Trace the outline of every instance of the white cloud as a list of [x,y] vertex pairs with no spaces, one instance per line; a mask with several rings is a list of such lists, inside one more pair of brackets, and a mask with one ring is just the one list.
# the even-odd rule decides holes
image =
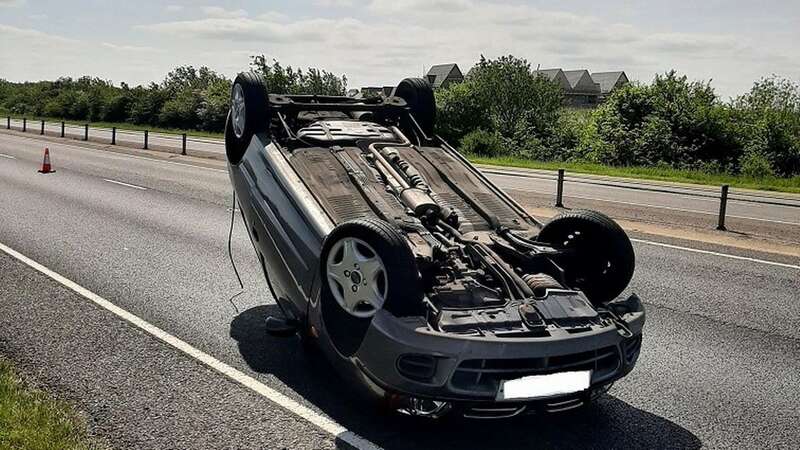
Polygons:
[[231,10],[227,10],[221,7],[213,6],[205,6],[201,7],[201,11],[207,16],[212,18],[227,19],[231,19],[242,18],[247,16],[247,12],[243,9]]
[[100,45],[105,48],[119,52],[140,53],[160,53],[164,51],[163,49],[158,49],[153,47],[145,46],[121,45],[111,43],[107,42],[104,42]]
[[[250,55],[263,54],[295,67],[315,66],[348,76],[351,86],[392,84],[409,75],[421,75],[422,69],[436,63],[457,62],[465,72],[482,54],[490,58],[510,54],[528,59],[534,67],[586,68],[592,71],[625,70],[632,79],[651,80],[654,74],[674,68],[694,79],[714,79],[714,85],[722,95],[732,95],[747,90],[753,81],[772,72],[796,77],[800,70],[800,57],[793,43],[799,39],[797,32],[786,28],[782,37],[774,32],[769,41],[760,35],[718,29],[713,32],[672,31],[673,27],[652,27],[622,20],[625,15],[596,16],[546,8],[519,3],[491,3],[475,0],[372,0],[364,3],[347,0],[314,0],[317,6],[330,8],[325,11],[308,7],[300,13],[288,13],[291,9],[249,11],[208,6],[198,8],[189,15],[189,9],[156,23],[134,25],[129,35],[84,37],[88,44],[67,46],[63,51],[70,59],[55,54],[51,60],[43,58],[37,63],[63,71],[80,71],[135,82],[158,79],[178,64],[207,65],[231,76],[247,67]],[[0,38],[0,64],[4,69],[3,76],[39,76],[34,61],[37,57]]]
[[355,4],[354,0],[315,0],[314,3],[315,5],[323,7],[333,7],[346,8],[353,7]]
[[5,7],[16,7],[21,6],[26,3],[26,0],[0,0],[0,8]]

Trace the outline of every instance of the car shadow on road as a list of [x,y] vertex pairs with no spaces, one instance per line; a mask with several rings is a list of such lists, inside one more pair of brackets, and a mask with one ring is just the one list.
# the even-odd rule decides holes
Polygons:
[[[430,421],[398,416],[385,416],[362,400],[339,378],[320,352],[305,350],[297,338],[277,338],[266,335],[264,322],[267,316],[280,313],[276,305],[263,305],[246,310],[233,319],[229,335],[237,341],[240,353],[250,368],[257,372],[274,376],[326,414],[350,430],[386,449],[431,448],[452,449],[517,448],[586,448],[609,449],[643,448],[654,449],[699,449],[703,444],[694,434],[670,420],[635,407],[610,395],[604,396],[588,408],[554,415],[528,416],[498,421],[481,421],[453,418],[437,421]],[[347,444],[340,442],[341,447],[348,448]]]

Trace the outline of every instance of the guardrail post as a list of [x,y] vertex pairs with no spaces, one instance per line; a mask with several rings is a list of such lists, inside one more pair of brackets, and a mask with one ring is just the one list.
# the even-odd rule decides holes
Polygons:
[[116,133],[117,129],[116,127],[112,127],[112,134],[111,141],[111,145],[116,145]]
[[182,135],[182,150],[181,154],[184,155],[186,155],[187,142],[187,135],[188,134],[184,133]]
[[148,149],[148,130],[144,130],[144,149]]
[[719,211],[719,217],[718,221],[717,230],[726,231],[725,222],[726,211],[728,195],[729,185],[723,185],[721,188],[720,204]]
[[44,135],[45,133],[45,121],[43,120],[41,120],[41,124],[40,135]]
[[84,129],[84,141],[88,141],[89,139],[89,125],[87,124],[85,124]]
[[558,169],[557,189],[555,207],[563,207],[563,193],[564,173],[564,169]]
[[23,126],[22,131],[25,132],[26,132],[27,124],[27,119],[25,118],[23,118]]
[[61,128],[60,137],[64,138],[65,136],[65,123],[63,120],[61,123]]
[[7,129],[11,130],[11,120],[10,116],[7,116]]

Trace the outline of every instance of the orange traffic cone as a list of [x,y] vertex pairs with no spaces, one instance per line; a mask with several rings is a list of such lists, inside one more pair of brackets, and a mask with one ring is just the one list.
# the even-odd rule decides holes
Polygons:
[[37,171],[40,173],[46,174],[55,172],[56,171],[52,169],[50,159],[49,148],[45,148],[44,155],[44,157],[41,170]]

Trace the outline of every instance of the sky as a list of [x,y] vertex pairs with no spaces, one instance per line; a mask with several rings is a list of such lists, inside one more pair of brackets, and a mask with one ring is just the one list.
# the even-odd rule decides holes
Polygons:
[[0,0],[0,79],[27,81],[86,75],[132,84],[159,82],[170,69],[179,65],[207,66],[230,77],[248,68],[251,55],[263,54],[286,65],[322,68],[348,77],[348,86],[393,85],[406,76],[418,76],[432,64],[457,62],[465,73],[482,55],[492,58],[507,54],[527,59],[534,68],[587,69],[591,72],[624,70],[631,79],[649,82],[655,74],[674,69],[694,80],[710,80],[723,99],[746,92],[755,80],[774,74],[796,81],[800,80],[800,0],[767,1],[682,0],[666,1],[600,0],[520,1],[502,2],[470,0],[381,0],[205,1]]

